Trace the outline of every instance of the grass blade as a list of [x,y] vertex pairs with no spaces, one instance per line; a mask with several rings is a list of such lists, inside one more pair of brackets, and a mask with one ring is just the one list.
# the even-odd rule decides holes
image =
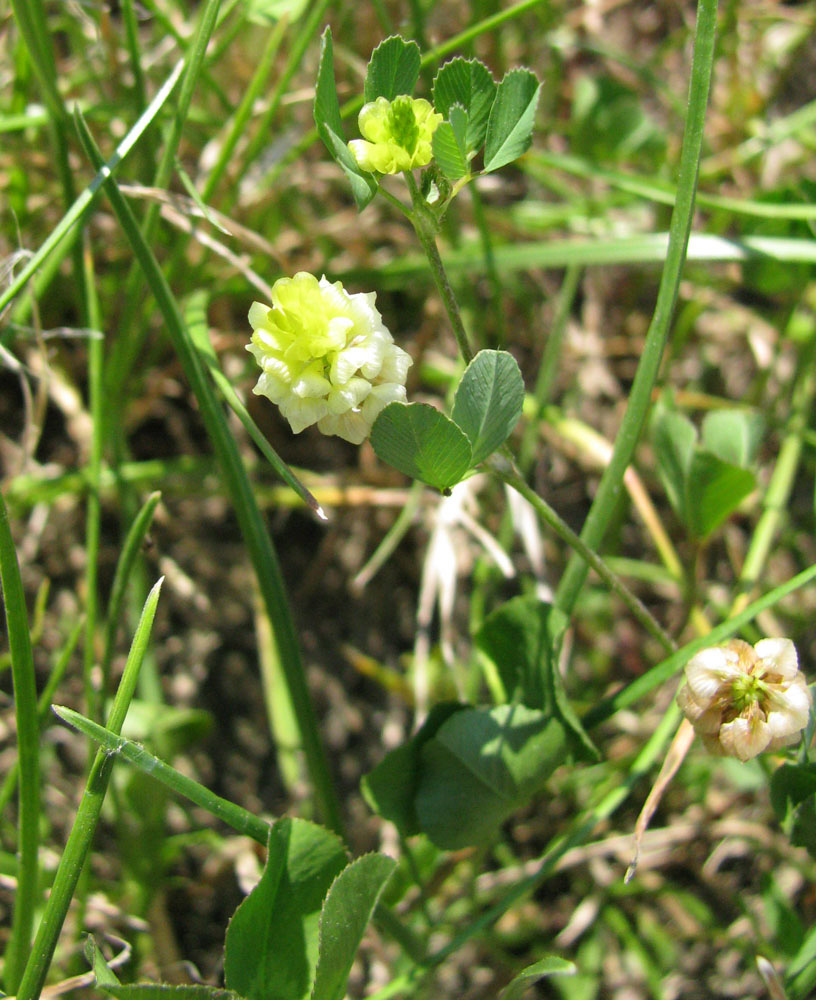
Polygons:
[[33,658],[25,600],[17,557],[4,500],[0,494],[0,575],[10,651],[16,716],[19,770],[18,877],[11,933],[5,954],[4,971],[4,985],[9,994],[16,991],[30,950],[34,913],[39,901],[38,882],[38,858],[40,801],[39,729]]
[[104,753],[121,758],[162,784],[174,793],[203,808],[239,833],[250,837],[265,847],[268,841],[269,823],[240,806],[221,797],[153,755],[137,743],[119,735],[67,707],[54,705],[53,710],[57,716],[99,744]]
[[[581,534],[582,539],[591,550],[598,548],[614,515],[616,497],[621,489],[624,473],[631,460],[645,423],[665,346],[667,342],[691,228],[706,112],[714,55],[717,7],[717,0],[699,0],[690,87],[689,105],[683,142],[675,207],[672,215],[666,261],[661,278],[655,310],[610,462],[603,474]],[[588,565],[574,551],[556,592],[556,603],[567,615],[572,612],[588,571]]]
[[[88,853],[100,814],[112,768],[112,758],[103,750],[99,750],[92,765],[85,791],[61,859],[26,968],[17,991],[17,1000],[36,1000],[42,989],[67,912]],[[158,580],[149,594],[136,630],[125,667],[108,720],[108,728],[116,734],[120,731],[135,690],[138,674],[148,645],[162,580]]]

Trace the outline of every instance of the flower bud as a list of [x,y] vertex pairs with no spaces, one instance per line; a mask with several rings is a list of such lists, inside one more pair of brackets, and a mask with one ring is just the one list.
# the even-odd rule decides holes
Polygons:
[[405,402],[405,380],[412,361],[408,354],[396,345],[375,305],[376,293],[349,294],[340,282],[330,283],[324,276],[319,281],[309,273],[299,272],[292,278],[280,278],[272,288],[272,307],[254,301],[248,315],[253,331],[251,342],[247,347],[263,370],[253,391],[277,404],[295,434],[315,423],[322,432],[358,444],[367,437],[379,412],[392,401]]
[[747,761],[763,751],[775,751],[795,742],[808,722],[812,701],[805,678],[798,668],[797,653],[792,642],[785,638],[762,639],[753,647],[744,641],[735,639],[722,646],[705,649],[695,655],[685,666],[686,684],[678,691],[677,699],[680,707],[710,751]]
[[392,174],[427,165],[432,157],[431,139],[443,116],[435,112],[431,104],[425,99],[414,99],[406,95],[399,95],[391,102],[381,95],[376,101],[365,104],[359,113],[358,124],[364,139],[351,141],[348,146],[361,169],[382,174]]

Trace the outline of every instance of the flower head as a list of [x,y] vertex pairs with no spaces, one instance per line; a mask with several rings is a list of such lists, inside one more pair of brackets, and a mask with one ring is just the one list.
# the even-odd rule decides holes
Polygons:
[[276,403],[296,434],[315,423],[322,432],[359,444],[367,437],[378,414],[390,401],[405,401],[405,379],[412,359],[396,345],[375,305],[376,293],[349,294],[340,282],[330,283],[324,276],[319,281],[309,273],[299,272],[292,278],[280,278],[272,288],[272,307],[254,301],[248,315],[253,331],[251,342],[247,347],[263,370],[253,391]]
[[785,638],[762,639],[753,647],[741,640],[732,640],[723,646],[704,649],[693,657],[685,667],[686,684],[678,692],[677,699],[681,709],[710,750],[746,761],[764,751],[774,751],[795,742],[808,721],[811,705],[811,696],[805,678],[798,668],[797,654],[792,642]]
[[407,95],[399,95],[392,102],[382,96],[364,105],[359,114],[358,122],[360,131],[365,139],[351,141],[348,146],[359,166],[364,170],[385,174],[392,174],[427,165],[432,158],[431,139],[443,116],[435,112],[428,100],[411,98]]

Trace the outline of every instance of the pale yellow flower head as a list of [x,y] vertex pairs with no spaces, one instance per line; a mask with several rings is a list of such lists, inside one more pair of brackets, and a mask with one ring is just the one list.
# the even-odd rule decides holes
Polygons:
[[678,691],[677,700],[681,709],[711,751],[746,761],[764,751],[774,751],[796,742],[808,722],[811,706],[811,695],[804,677],[798,668],[797,653],[792,642],[785,638],[762,639],[753,647],[744,641],[735,639],[722,646],[705,649],[694,656],[685,667],[686,684]]
[[361,169],[382,174],[392,174],[428,165],[432,157],[431,143],[434,132],[444,117],[436,112],[427,100],[411,98],[407,95],[399,95],[392,102],[382,96],[364,105],[359,114],[358,122],[360,131],[365,139],[351,141],[348,146]]
[[248,348],[263,371],[253,391],[276,403],[296,434],[315,423],[322,432],[358,444],[367,437],[379,412],[392,401],[406,402],[404,383],[412,359],[395,344],[375,305],[376,293],[349,294],[340,282],[330,283],[324,276],[319,281],[309,273],[299,272],[292,278],[281,278],[272,287],[272,307],[254,301],[248,315],[254,332]]

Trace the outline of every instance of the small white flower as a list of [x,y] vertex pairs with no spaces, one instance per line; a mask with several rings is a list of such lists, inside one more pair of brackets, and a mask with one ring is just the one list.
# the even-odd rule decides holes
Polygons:
[[803,674],[799,671],[796,651],[792,642],[784,637],[760,640],[754,647],[741,640],[732,640],[724,646],[708,648],[695,655],[685,667],[686,683],[677,694],[678,705],[710,750],[746,761],[765,751],[775,751],[795,742],[807,724],[811,707],[811,695]]
[[409,355],[395,344],[375,305],[376,293],[349,294],[340,282],[330,283],[324,276],[319,281],[309,273],[299,272],[292,278],[280,278],[272,288],[272,307],[254,301],[248,315],[254,333],[248,348],[263,371],[253,391],[276,403],[296,434],[315,423],[322,432],[359,444],[369,435],[374,420],[389,402],[406,400],[404,384],[412,361]]

